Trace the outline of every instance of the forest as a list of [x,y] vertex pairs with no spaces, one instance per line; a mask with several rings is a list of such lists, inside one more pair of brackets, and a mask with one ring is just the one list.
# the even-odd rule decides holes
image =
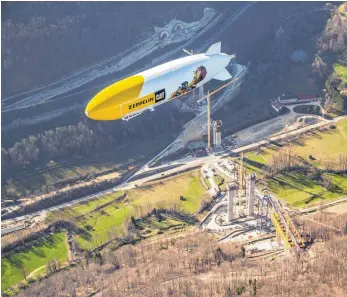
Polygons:
[[[150,2],[140,4],[136,6],[126,2],[74,2],[64,3],[48,2],[25,2],[14,5],[8,2],[2,4],[2,72],[6,78],[6,83],[2,80],[2,92],[7,96],[27,91],[51,82],[79,69],[104,60],[124,50],[133,45],[135,40],[141,40],[152,30],[155,25],[162,26],[165,20],[171,19],[182,9],[181,5],[173,3],[169,6],[165,3],[157,3],[154,8]],[[193,13],[201,17],[203,7],[199,6]]]
[[338,8],[337,6],[331,13],[331,15],[327,22],[324,30],[319,37],[316,44],[317,49],[317,53],[312,64],[312,69],[318,80],[325,81],[325,87],[324,91],[325,95],[325,107],[328,112],[334,111],[341,112],[347,112],[347,46],[347,14],[341,10],[346,10],[347,4],[343,4]]

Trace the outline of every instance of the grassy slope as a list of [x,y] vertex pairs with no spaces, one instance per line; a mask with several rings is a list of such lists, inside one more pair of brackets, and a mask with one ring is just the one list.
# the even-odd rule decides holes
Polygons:
[[[133,205],[145,206],[148,202],[155,206],[159,202],[164,208],[176,203],[185,211],[192,214],[198,210],[201,197],[205,195],[205,191],[199,177],[199,172],[195,170],[195,172],[182,175],[178,177],[167,180],[162,183],[157,183],[148,187],[132,190],[127,193]],[[179,201],[180,196],[184,197],[186,201]]]
[[[336,199],[342,196],[338,193],[331,192],[316,182],[305,175],[301,173],[297,172],[288,172],[290,173],[281,174],[276,177],[271,179],[267,184],[268,188],[278,197],[282,199],[290,204],[294,206],[301,206],[315,202],[319,200],[327,200]],[[347,175],[343,178],[347,181]]]
[[334,64],[334,70],[337,75],[346,83],[347,83],[347,67],[340,64]]
[[[323,168],[324,161],[332,161],[337,162],[339,155],[347,155],[347,139],[344,132],[347,132],[347,120],[342,120],[337,125],[337,129],[321,132],[312,133],[297,140],[292,143],[292,149],[297,155],[318,168]],[[335,199],[341,196],[341,193],[333,192],[329,191],[307,176],[297,172],[291,172],[289,173],[281,174],[262,184],[262,187],[267,188],[277,196],[287,202],[295,206],[300,206],[318,201],[320,199],[326,200]],[[258,174],[258,177],[262,177],[264,172],[264,167],[271,160],[271,156],[277,153],[278,147],[265,148],[262,152],[250,152],[245,154],[247,171],[249,172],[254,171]],[[343,190],[347,189],[347,175],[325,174],[331,182]],[[313,155],[317,160],[310,160],[308,155]]]
[[[56,259],[62,262],[67,261],[67,255],[66,232],[60,232],[49,236],[48,238],[38,240],[32,248],[18,252],[16,252],[6,257],[2,257],[1,266],[1,271],[2,281],[1,288],[2,292],[6,291],[9,287],[14,285],[23,280],[24,278],[22,271],[20,267],[23,265],[27,275],[36,269],[46,265],[51,260]],[[45,269],[39,270],[44,274]]]
[[[316,167],[321,168],[326,161],[333,161],[337,162],[339,155],[347,155],[347,140],[339,129],[331,130],[327,132],[319,132],[309,135],[305,137],[298,143],[294,147],[295,153],[302,157]],[[312,155],[316,160],[312,162],[309,158],[309,155]]]
[[337,126],[340,130],[345,138],[347,139],[347,120],[342,120],[344,121],[339,121],[337,124]]
[[104,205],[109,203],[118,198],[121,194],[121,192],[115,192],[113,193],[108,195],[102,196],[96,199],[94,199],[84,202],[86,203],[81,203],[69,208],[65,208],[61,210],[57,210],[53,212],[48,213],[46,218],[46,222],[51,223],[57,220],[58,219],[68,219],[80,216],[82,216],[91,212],[95,210],[100,207],[103,207]]
[[334,89],[331,85],[331,78],[335,76],[340,78],[344,83],[345,84],[347,84],[347,67],[341,64],[337,63],[333,65],[334,71],[333,75],[329,77],[327,81],[326,82],[326,88],[331,97],[332,97],[330,105],[334,109],[337,114],[341,114],[341,110],[342,111],[346,109],[346,99],[342,94],[342,93]]
[[82,215],[92,211],[99,207],[112,201],[116,199],[121,196],[121,192],[114,192],[114,193],[100,197],[101,198],[91,200],[85,203],[78,204],[78,205],[73,207],[72,210],[74,214],[78,215]]
[[[200,199],[205,195],[205,191],[199,179],[199,171],[190,173],[145,187],[128,191],[126,201],[115,204],[108,205],[108,206],[83,218],[80,222],[81,227],[89,225],[93,229],[88,232],[87,236],[79,236],[77,239],[81,247],[85,249],[89,249],[95,247],[93,242],[98,237],[102,238],[98,241],[105,241],[108,232],[113,229],[121,230],[125,219],[136,213],[136,208],[146,208],[149,204],[155,207],[159,205],[162,207],[168,207],[173,204],[177,204],[185,211],[192,214],[198,210],[200,203]],[[183,196],[185,200],[181,201],[179,196]]]

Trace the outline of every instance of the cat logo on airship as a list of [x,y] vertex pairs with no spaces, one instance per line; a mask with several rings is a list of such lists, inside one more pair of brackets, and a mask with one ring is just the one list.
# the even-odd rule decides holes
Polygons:
[[162,89],[162,90],[155,92],[155,101],[156,103],[165,99],[166,93],[165,94],[165,89]]

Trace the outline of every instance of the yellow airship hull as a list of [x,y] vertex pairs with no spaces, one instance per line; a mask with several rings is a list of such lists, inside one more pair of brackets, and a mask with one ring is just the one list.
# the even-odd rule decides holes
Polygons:
[[144,77],[140,75],[135,75],[117,82],[107,87],[98,93],[88,104],[86,108],[86,115],[90,118],[96,120],[113,120],[122,118],[123,115],[133,111],[134,111],[155,103],[148,100],[142,105],[136,105],[137,102],[144,98],[139,98],[144,82]]

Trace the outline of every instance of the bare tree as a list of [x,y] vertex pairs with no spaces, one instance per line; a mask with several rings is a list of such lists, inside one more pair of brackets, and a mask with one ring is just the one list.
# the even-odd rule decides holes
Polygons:
[[327,65],[317,53],[315,56],[314,62],[313,60],[312,67],[313,73],[314,73],[319,76],[318,77],[322,78],[326,76],[327,75],[328,67]]

